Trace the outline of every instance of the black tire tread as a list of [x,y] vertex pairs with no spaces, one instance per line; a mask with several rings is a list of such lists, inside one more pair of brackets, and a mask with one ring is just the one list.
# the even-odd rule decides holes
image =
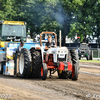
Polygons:
[[24,57],[24,70],[22,74],[23,75],[19,75],[23,78],[29,78],[31,75],[31,55],[29,50],[25,48],[23,48],[21,49],[21,53],[23,53]]
[[40,78],[42,76],[40,75],[42,63],[42,58],[40,52],[35,50],[33,47],[30,51],[31,51],[32,63],[32,77],[35,78]]
[[47,76],[47,66],[44,62],[43,67],[43,76],[41,76],[42,80],[46,80]]
[[71,51],[70,49],[72,60],[72,64],[75,71],[74,77],[72,77],[72,80],[77,80],[78,79],[79,69],[80,68],[79,65],[79,61],[78,52],[77,54],[76,50],[72,49]]
[[93,51],[91,49],[90,54],[90,60],[93,60]]

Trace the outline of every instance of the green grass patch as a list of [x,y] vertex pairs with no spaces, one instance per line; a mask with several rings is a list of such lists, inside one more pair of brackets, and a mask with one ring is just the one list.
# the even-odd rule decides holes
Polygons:
[[82,62],[86,62],[89,63],[87,62],[92,63],[100,63],[100,60],[87,60],[83,59],[78,61]]

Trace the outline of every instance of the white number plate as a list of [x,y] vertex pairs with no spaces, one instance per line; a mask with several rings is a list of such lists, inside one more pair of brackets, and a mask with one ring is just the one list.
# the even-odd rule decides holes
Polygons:
[[59,58],[65,58],[65,54],[59,54]]

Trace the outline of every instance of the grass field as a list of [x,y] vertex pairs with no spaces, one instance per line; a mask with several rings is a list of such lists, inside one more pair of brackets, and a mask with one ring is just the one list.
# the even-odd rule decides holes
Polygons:
[[95,63],[100,63],[100,60],[87,60],[83,59],[78,61],[83,62]]

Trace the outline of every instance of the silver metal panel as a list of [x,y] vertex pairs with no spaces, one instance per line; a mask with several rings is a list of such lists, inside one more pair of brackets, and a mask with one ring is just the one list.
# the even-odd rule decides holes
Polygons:
[[4,57],[6,57],[6,53],[0,53],[0,62],[4,61]]

